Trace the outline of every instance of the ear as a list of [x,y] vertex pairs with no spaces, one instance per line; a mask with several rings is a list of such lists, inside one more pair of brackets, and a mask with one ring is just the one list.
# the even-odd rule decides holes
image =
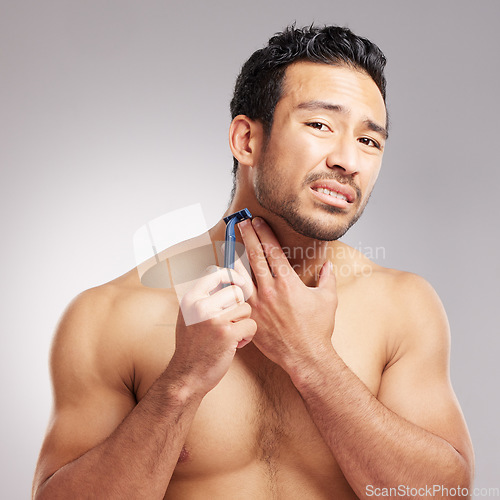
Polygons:
[[229,144],[233,155],[238,161],[242,165],[252,166],[256,163],[256,159],[259,152],[262,141],[263,133],[262,125],[258,122],[249,118],[244,115],[238,115],[232,120],[229,131]]

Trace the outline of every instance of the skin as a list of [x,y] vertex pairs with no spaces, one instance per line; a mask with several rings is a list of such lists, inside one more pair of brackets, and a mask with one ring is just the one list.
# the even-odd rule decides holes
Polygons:
[[[227,214],[248,207],[255,217],[253,221],[239,224],[238,239],[246,246],[252,277],[238,260],[230,279],[225,269],[210,269],[178,303],[176,291],[142,287],[136,271],[80,295],[66,310],[55,337],[51,362],[55,398],[54,411],[40,456],[34,483],[34,498],[155,498],[330,499],[368,497],[366,485],[378,487],[441,485],[471,487],[473,454],[467,429],[449,380],[449,330],[443,306],[429,284],[416,275],[382,268],[341,242],[321,240],[325,235],[340,234],[360,215],[378,176],[385,144],[385,106],[376,85],[368,76],[353,69],[301,62],[287,68],[284,95],[278,103],[270,136],[266,141],[260,124],[241,115],[233,119],[228,142],[240,165],[236,192]],[[328,202],[310,187],[331,178],[351,187],[355,195],[350,203]],[[224,222],[209,230],[212,242],[224,240]]]

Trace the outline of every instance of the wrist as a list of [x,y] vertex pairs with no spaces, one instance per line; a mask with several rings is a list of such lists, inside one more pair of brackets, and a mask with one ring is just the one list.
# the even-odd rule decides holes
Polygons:
[[181,373],[169,366],[166,369],[160,377],[165,393],[170,401],[181,406],[187,406],[193,404],[198,405],[206,394],[207,392],[202,387],[198,378],[188,373]]
[[319,345],[312,351],[301,355],[288,360],[285,369],[289,375],[293,383],[299,391],[303,388],[319,383],[331,369],[333,364],[340,359],[330,342],[328,345]]

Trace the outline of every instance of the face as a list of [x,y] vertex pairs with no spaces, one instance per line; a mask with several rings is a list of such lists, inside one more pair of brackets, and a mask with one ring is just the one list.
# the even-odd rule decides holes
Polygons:
[[254,187],[257,200],[263,208],[286,221],[293,230],[307,237],[330,241],[340,238],[360,217],[368,200],[380,170],[386,136],[386,110],[380,91],[372,79],[364,73],[349,68],[300,61],[288,67],[285,75],[283,96],[276,106],[271,133],[256,162],[254,170]]

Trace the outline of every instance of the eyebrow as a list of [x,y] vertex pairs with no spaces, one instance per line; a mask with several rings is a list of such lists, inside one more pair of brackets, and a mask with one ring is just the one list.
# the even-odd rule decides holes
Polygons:
[[[308,102],[299,103],[297,106],[298,109],[315,110],[324,110],[337,113],[344,114],[349,114],[350,110],[346,107],[342,105],[329,103],[324,101],[306,101]],[[368,129],[374,132],[378,133],[383,136],[384,140],[388,138],[388,130],[384,127],[370,119],[366,118],[363,123]]]

